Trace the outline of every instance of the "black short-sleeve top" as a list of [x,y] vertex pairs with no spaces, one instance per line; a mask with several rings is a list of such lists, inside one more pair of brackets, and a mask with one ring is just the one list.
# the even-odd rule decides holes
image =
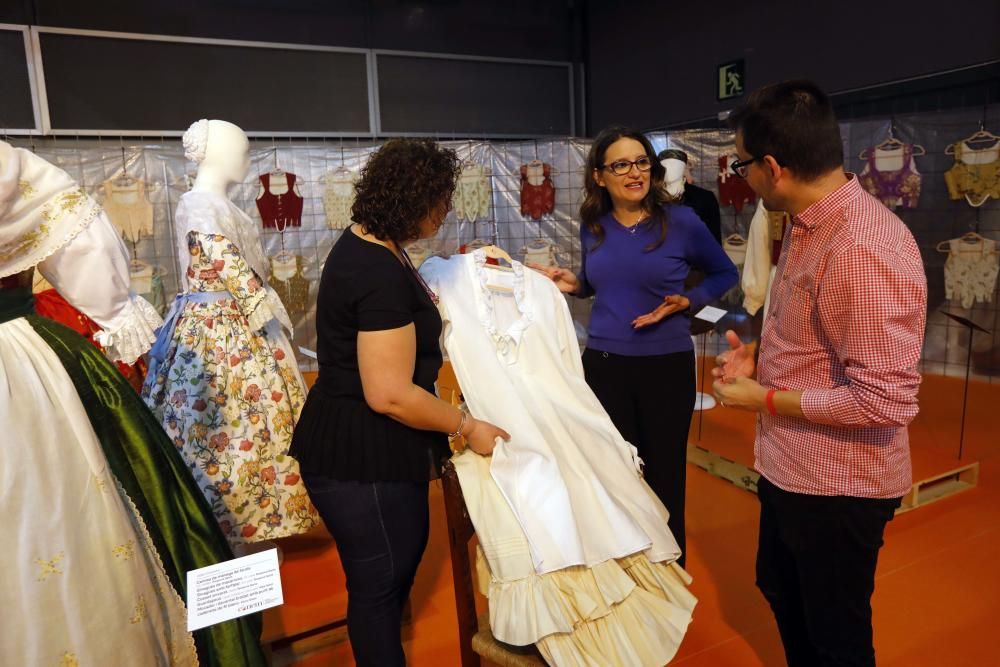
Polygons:
[[360,331],[392,330],[413,323],[416,336],[416,354],[413,383],[432,393],[442,362],[439,340],[442,326],[439,312],[412,271],[401,263],[389,248],[364,240],[347,228],[335,244],[326,261],[318,290],[316,316],[319,371],[317,381],[309,394],[294,433],[291,455],[297,459],[304,475],[320,475],[347,481],[425,481],[436,477],[441,463],[450,453],[445,434],[411,428],[371,409],[364,399],[357,355],[357,338]]

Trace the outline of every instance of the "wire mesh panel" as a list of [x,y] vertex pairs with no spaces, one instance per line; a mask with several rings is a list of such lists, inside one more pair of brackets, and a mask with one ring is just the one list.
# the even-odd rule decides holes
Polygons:
[[[924,372],[964,376],[967,351],[967,331],[941,314],[942,309],[966,317],[992,331],[973,338],[973,376],[1000,383],[1000,314],[995,283],[991,298],[966,308],[956,299],[946,299],[944,269],[947,253],[938,251],[940,243],[973,231],[991,240],[1000,240],[1000,201],[991,198],[978,208],[949,198],[943,175],[955,161],[944,149],[980,128],[1000,128],[1000,109],[921,114],[842,124],[847,168],[856,173],[864,167],[859,153],[887,137],[890,126],[902,141],[923,145],[927,154],[916,158],[916,168],[922,175],[922,190],[917,208],[895,210],[912,231],[923,253],[929,285],[929,319],[922,363]],[[470,221],[451,212],[436,237],[427,243],[429,252],[449,255],[478,241],[500,245],[517,259],[524,259],[526,249],[538,240],[551,245],[556,263],[578,269],[580,265],[579,215],[589,141],[575,138],[519,141],[449,141],[440,143],[455,150],[463,163],[484,167],[491,197],[485,213]],[[332,224],[325,203],[330,173],[354,179],[378,144],[358,140],[252,141],[252,167],[245,181],[229,191],[234,202],[262,226],[255,202],[261,190],[261,176],[277,169],[296,175],[296,187],[304,200],[301,226],[262,230],[265,247],[271,258],[283,250],[302,258],[303,274],[310,284],[306,308],[293,314],[294,344],[315,350],[315,301],[319,275],[328,253],[344,230]],[[16,140],[21,145],[33,145],[40,155],[63,168],[100,200],[103,182],[126,173],[147,183],[146,195],[153,208],[153,232],[127,243],[135,258],[158,268],[165,304],[176,294],[181,266],[175,254],[174,215],[179,197],[190,188],[195,172],[176,141],[125,143],[119,140],[56,139],[39,142]],[[688,153],[691,174],[695,183],[718,194],[719,158],[734,152],[732,132],[724,130],[691,130],[650,136],[655,148],[676,147]],[[522,212],[522,168],[535,162],[545,165],[553,192],[553,209],[535,217]],[[722,207],[722,233],[746,236],[754,206],[748,205],[739,213],[730,206]],[[590,300],[568,298],[582,341],[589,317]],[[738,293],[717,304],[746,320]],[[712,339],[710,354],[722,348],[722,337]],[[299,356],[302,369],[315,369],[312,360]]]

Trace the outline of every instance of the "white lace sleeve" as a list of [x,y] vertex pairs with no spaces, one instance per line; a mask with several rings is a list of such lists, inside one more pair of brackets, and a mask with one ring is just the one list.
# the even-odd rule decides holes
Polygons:
[[68,244],[38,265],[39,271],[68,302],[96,322],[103,329],[94,336],[112,360],[130,364],[149,349],[155,340],[155,330],[163,322],[154,308],[144,299],[130,292],[129,256],[123,242],[103,212]]

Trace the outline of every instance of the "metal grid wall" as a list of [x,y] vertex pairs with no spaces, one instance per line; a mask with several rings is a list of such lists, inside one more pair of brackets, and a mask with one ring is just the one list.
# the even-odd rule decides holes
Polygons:
[[[943,309],[968,318],[990,330],[991,335],[977,334],[973,342],[974,378],[1000,383],[1000,297],[966,310],[944,298],[944,255],[936,245],[971,230],[1000,241],[1000,203],[993,198],[978,209],[948,198],[942,174],[953,165],[953,157],[943,153],[947,145],[974,132],[981,123],[988,129],[1000,130],[1000,108],[914,114],[873,121],[853,121],[842,124],[848,169],[859,173],[863,166],[858,154],[887,136],[890,124],[901,141],[923,144],[928,154],[915,159],[923,180],[919,208],[896,210],[916,237],[924,258],[929,286],[929,317],[922,364],[924,373],[964,376],[968,337],[966,331],[940,313]],[[488,215],[475,222],[459,221],[452,212],[433,244],[445,256],[476,239],[497,243],[518,259],[521,249],[532,239],[544,238],[561,249],[559,261],[576,269],[580,263],[578,208],[580,204],[588,139],[559,139],[530,141],[443,141],[462,158],[489,168],[493,202]],[[295,344],[315,350],[315,289],[323,261],[341,232],[327,227],[323,205],[323,174],[342,165],[357,173],[376,144],[362,140],[293,140],[253,140],[251,175],[232,191],[234,201],[260,224],[254,201],[259,190],[259,175],[279,167],[298,176],[297,186],[305,199],[302,227],[287,229],[283,235],[268,229],[263,234],[268,254],[276,254],[282,247],[303,257],[306,278],[312,281],[309,310],[295,320]],[[34,142],[20,138],[15,143],[34,146],[39,154],[65,169],[89,191],[96,194],[102,183],[124,171],[149,183],[147,195],[154,208],[154,235],[135,244],[135,257],[162,267],[167,301],[176,292],[178,265],[174,256],[173,211],[194,172],[176,141],[160,139],[153,143],[99,139],[57,138]],[[657,151],[669,145],[687,151],[694,182],[717,193],[718,157],[733,152],[732,133],[727,130],[688,130],[650,136]],[[536,159],[550,164],[556,193],[555,211],[536,222],[520,215],[520,166]],[[746,236],[754,206],[747,206],[739,214],[731,207],[722,208],[723,236],[735,233]],[[590,300],[568,299],[582,337],[589,318]],[[731,301],[717,304],[733,312],[736,319],[746,315]],[[721,350],[722,337],[712,337],[711,351]],[[314,369],[313,362],[302,358],[303,369]]]

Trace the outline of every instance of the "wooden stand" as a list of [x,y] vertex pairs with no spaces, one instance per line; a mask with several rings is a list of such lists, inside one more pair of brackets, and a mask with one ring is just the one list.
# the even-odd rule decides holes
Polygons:
[[[972,488],[978,484],[980,463],[976,462],[915,482],[904,497],[901,506],[896,510],[896,514],[906,512]],[[747,466],[695,445],[688,444],[688,462],[717,477],[725,480],[746,491],[757,494],[757,486],[760,474]]]
[[980,465],[977,462],[922,480],[913,484],[911,491],[904,496],[901,507],[896,510],[897,514],[909,511],[963,491],[973,488],[978,484]]

